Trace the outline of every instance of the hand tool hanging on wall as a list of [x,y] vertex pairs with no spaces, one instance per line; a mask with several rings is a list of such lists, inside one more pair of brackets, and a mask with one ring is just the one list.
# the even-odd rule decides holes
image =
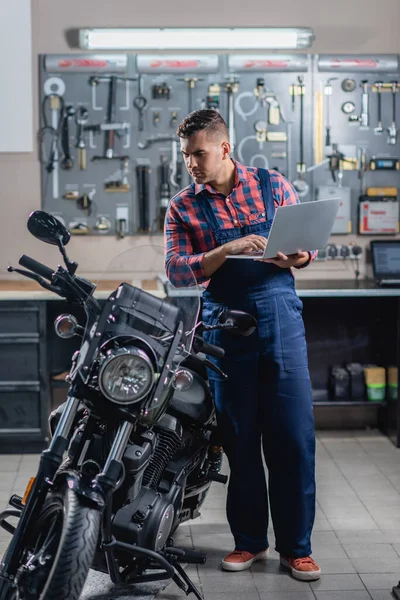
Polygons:
[[156,111],[153,111],[153,116],[152,118],[153,126],[157,127],[160,121],[160,113],[157,109]]
[[70,151],[69,126],[69,121],[75,114],[75,109],[72,105],[65,107],[65,112],[63,120],[62,130],[61,135],[61,141],[63,153],[63,157],[60,162],[60,167],[64,170],[71,170],[74,164]]
[[151,144],[163,142],[168,141],[176,140],[176,136],[174,136],[166,134],[162,134],[158,135],[153,135],[148,137],[143,141],[139,141],[137,145],[139,149],[144,149],[148,148]]
[[177,125],[178,113],[176,110],[171,110],[170,119],[169,124],[171,128],[176,128]]
[[330,77],[324,87],[325,102],[326,110],[326,126],[325,145],[326,147],[331,145],[331,100],[333,91],[332,82],[339,78],[335,77]]
[[130,192],[129,175],[129,156],[121,157],[121,166],[118,178],[113,177],[108,180],[104,183],[104,192]]
[[85,212],[87,216],[91,216],[92,212],[92,206],[93,202],[92,198],[94,194],[94,192],[90,193],[91,194],[83,193],[83,194],[77,201],[77,207],[81,210]]
[[349,101],[343,103],[341,109],[344,114],[348,115],[352,114],[355,110],[355,105],[353,102]]
[[[117,89],[118,81],[137,81],[137,78],[129,78],[114,76],[107,77],[90,77],[89,82],[93,85],[98,85],[101,83],[109,83],[107,106],[106,123],[102,124],[101,130],[105,131],[104,148],[104,154],[99,156],[94,156],[92,160],[101,160],[119,159],[123,158],[115,153],[115,137],[128,137],[127,135],[129,128],[119,128],[116,122],[116,114],[117,106],[116,102],[117,98]],[[128,140],[124,147],[126,149],[129,145]]]
[[362,89],[361,102],[361,112],[360,116],[356,115],[352,115],[348,118],[350,123],[359,123],[361,128],[365,129],[369,128],[369,105],[368,84],[368,80],[362,80],[360,84]]
[[229,76],[229,78],[225,85],[225,90],[227,94],[228,98],[228,115],[227,122],[228,126],[229,138],[231,146],[231,151],[233,155],[236,144],[235,120],[234,99],[234,94],[238,92],[239,82],[234,76]]
[[80,169],[84,171],[87,167],[86,154],[86,144],[84,136],[84,127],[88,120],[88,110],[83,106],[79,106],[76,112],[75,118],[77,127],[76,140],[77,140],[76,145],[78,149],[78,164]]
[[194,92],[196,85],[198,82],[203,81],[203,79],[198,77],[193,77],[188,76],[181,78],[177,78],[178,81],[183,81],[187,83],[188,95],[188,113],[191,113],[194,109],[194,104],[193,100]]
[[279,125],[280,121],[280,108],[279,103],[274,93],[267,90],[265,86],[265,80],[262,78],[257,78],[254,94],[266,112],[266,120],[269,125]]
[[377,91],[377,125],[374,129],[374,133],[379,135],[383,133],[382,120],[382,94],[383,82],[381,81],[377,81],[374,85]]
[[219,111],[220,103],[220,95],[221,89],[219,83],[213,83],[208,86],[208,89],[206,103],[206,108],[215,110]]
[[139,230],[142,232],[148,232],[150,224],[149,221],[149,183],[151,168],[147,165],[137,165],[136,168],[137,186],[137,190],[139,209]]
[[170,175],[169,179],[171,186],[177,189],[181,189],[182,175],[182,162],[178,162],[178,143],[176,139],[173,139],[171,143],[171,154],[170,171]]
[[343,80],[341,84],[342,90],[346,92],[353,92],[356,88],[356,82],[355,80],[350,78],[347,78]]
[[309,192],[309,185],[304,179],[306,171],[306,166],[304,160],[304,97],[305,89],[303,76],[298,76],[298,81],[300,101],[300,120],[299,143],[299,161],[297,164],[297,168],[298,178],[292,183],[300,198],[303,197]]
[[129,222],[129,211],[128,206],[124,205],[117,205],[116,210],[116,232],[119,239],[124,239],[125,235],[128,230]]
[[397,136],[398,130],[397,132],[396,115],[396,96],[398,84],[397,80],[391,82],[392,90],[391,88],[392,96],[392,123],[388,130],[389,137],[388,138],[388,144],[393,145],[397,144]]
[[138,130],[139,132],[143,131],[144,127],[144,112],[147,106],[148,102],[142,92],[143,80],[141,76],[139,76],[138,81],[138,95],[134,98],[133,103],[134,109],[135,107],[139,114],[138,121]]
[[[66,87],[64,81],[59,77],[49,77],[44,83],[43,87],[45,95],[42,104],[42,114],[43,126],[39,131],[39,156],[40,162],[44,165],[47,172],[52,174],[53,199],[58,199],[59,195],[59,175],[58,171],[59,167],[59,140],[62,129],[65,110],[63,97]],[[48,110],[50,110],[51,116],[51,126],[49,123],[47,117]],[[45,150],[48,145],[48,152]],[[46,138],[50,138],[47,143]]]
[[363,128],[369,128],[369,104],[368,85],[368,81],[364,79],[361,83],[362,90],[361,103],[361,107],[360,126]]
[[160,163],[158,166],[158,180],[159,184],[158,189],[157,215],[156,220],[156,232],[163,232],[165,217],[169,202],[171,198],[170,181],[170,165],[166,156],[161,154],[160,159]]
[[168,83],[164,82],[160,84],[154,84],[152,87],[152,99],[162,99],[169,100],[171,95],[171,88],[166,84]]

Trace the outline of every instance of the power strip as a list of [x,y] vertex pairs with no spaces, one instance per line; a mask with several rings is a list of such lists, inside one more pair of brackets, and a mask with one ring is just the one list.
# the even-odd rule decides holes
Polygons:
[[317,261],[334,260],[353,260],[360,259],[363,251],[361,247],[355,243],[351,243],[349,244],[328,244],[325,248],[318,250]]

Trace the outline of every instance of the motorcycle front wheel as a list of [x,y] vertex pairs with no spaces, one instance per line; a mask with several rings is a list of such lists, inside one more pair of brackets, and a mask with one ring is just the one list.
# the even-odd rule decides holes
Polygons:
[[18,590],[17,598],[23,600],[78,600],[80,596],[93,560],[99,533],[101,515],[99,511],[84,505],[74,491],[65,487],[62,491],[49,495],[44,504],[37,523],[32,534],[30,542],[24,554],[24,561],[19,570],[16,579]]

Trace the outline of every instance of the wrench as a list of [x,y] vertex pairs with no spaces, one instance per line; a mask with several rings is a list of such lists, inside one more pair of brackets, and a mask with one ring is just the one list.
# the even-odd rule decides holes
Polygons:
[[239,82],[232,76],[229,81],[225,85],[225,90],[228,96],[228,121],[229,141],[230,139],[232,154],[236,145],[235,124],[234,98],[234,94],[238,92]]
[[375,83],[375,87],[377,88],[378,97],[377,98],[378,122],[377,127],[374,128],[374,133],[377,134],[382,134],[383,132],[382,121],[382,92],[383,82],[379,81]]
[[84,106],[80,106],[76,113],[77,135],[76,134],[77,139],[78,157],[79,168],[82,170],[86,170],[86,145],[84,137],[84,126],[88,120],[88,110]]
[[326,127],[325,146],[331,146],[331,122],[330,115],[331,103],[331,99],[333,91],[332,84],[331,82],[337,79],[337,77],[332,77],[328,79],[326,84],[324,88],[324,93],[326,97]]
[[74,162],[72,158],[70,153],[69,138],[69,119],[75,115],[75,108],[70,105],[65,108],[65,116],[63,121],[62,132],[62,147],[64,155],[60,163],[60,167],[65,170],[69,170],[72,169]]
[[398,82],[396,81],[391,81],[392,89],[392,123],[388,130],[389,136],[387,142],[391,145],[395,145],[397,142],[397,136],[396,113],[396,97]]

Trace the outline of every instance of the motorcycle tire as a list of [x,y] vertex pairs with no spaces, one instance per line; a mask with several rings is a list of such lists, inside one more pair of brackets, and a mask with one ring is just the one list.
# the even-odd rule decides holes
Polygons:
[[[48,573],[44,573],[45,583],[42,576],[43,588],[36,591],[37,600],[78,600],[80,596],[93,560],[99,533],[101,514],[98,510],[85,506],[74,491],[65,487],[62,491],[49,495],[44,504],[31,540],[40,540],[40,533],[46,530],[46,520],[52,517],[52,512],[56,514],[55,532],[57,548],[51,547],[55,556]],[[23,588],[20,593],[20,597],[29,599],[34,597],[31,590],[24,588],[27,582],[23,582]],[[31,585],[37,585],[37,576]],[[37,552],[43,552],[40,546]]]

